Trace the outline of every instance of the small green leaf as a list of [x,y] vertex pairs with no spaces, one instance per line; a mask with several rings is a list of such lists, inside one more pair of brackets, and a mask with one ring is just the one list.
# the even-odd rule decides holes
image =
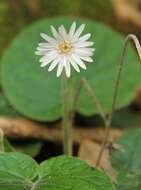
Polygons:
[[[62,24],[68,29],[74,20],[73,18],[53,18],[40,21],[30,26],[19,35],[15,39],[5,53],[2,60],[2,84],[4,92],[10,103],[14,108],[23,114],[33,119],[44,121],[52,121],[62,116],[61,109],[61,89],[60,80],[56,76],[56,70],[49,73],[46,68],[40,68],[39,57],[34,54],[38,43],[42,41],[39,33],[44,32],[50,34],[50,26],[53,24],[56,28]],[[112,100],[120,55],[124,40],[122,36],[104,25],[85,19],[75,19],[78,25],[86,22],[86,28],[84,33],[91,33],[92,35],[91,41],[94,41],[96,50],[94,57],[94,62],[90,64],[87,63],[87,70],[77,73],[72,69],[72,74],[70,82],[75,80],[77,81],[81,79],[81,77],[86,77],[88,81],[94,90],[102,105],[105,113],[109,112]],[[133,97],[135,91],[138,87],[141,80],[139,66],[139,61],[136,54],[131,47],[129,47],[126,56],[124,68],[122,74],[122,82],[120,85],[120,90],[117,102],[117,108],[121,108],[129,103]],[[91,99],[83,88],[82,88],[77,105],[77,111],[83,114],[88,115],[96,114],[98,112]],[[77,86],[73,87],[77,89]]]
[[15,151],[14,147],[13,147],[7,139],[7,138],[4,137],[4,151],[7,152],[11,152]]

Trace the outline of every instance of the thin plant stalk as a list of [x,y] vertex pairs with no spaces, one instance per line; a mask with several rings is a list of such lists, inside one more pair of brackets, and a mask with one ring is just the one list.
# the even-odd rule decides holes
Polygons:
[[87,78],[82,78],[82,81],[85,88],[88,94],[92,99],[92,100],[96,107],[99,112],[99,113],[101,116],[104,122],[105,125],[106,123],[106,117],[100,102],[99,101],[94,91],[91,87],[86,79]]
[[112,120],[113,114],[115,110],[116,102],[118,96],[119,88],[121,80],[121,76],[124,62],[125,55],[128,45],[129,42],[132,41],[133,41],[134,44],[137,51],[138,55],[141,61],[141,50],[139,41],[135,35],[131,34],[129,34],[125,39],[125,40],[121,54],[119,65],[117,77],[114,90],[113,98],[112,102],[111,111],[108,118],[106,122],[105,129],[105,136],[102,144],[101,149],[99,153],[96,165],[96,167],[98,167],[100,163],[105,147],[109,137],[111,125],[112,124]]
[[69,93],[68,80],[65,74],[66,73],[63,73],[62,78],[62,108],[63,120],[62,125],[63,123],[63,153],[68,156],[71,156],[72,154],[72,128],[70,120],[70,116],[69,101],[70,94]]
[[76,107],[77,102],[82,88],[82,80],[80,80],[78,84],[77,88],[74,93],[73,96],[72,104],[71,115],[71,123],[73,129],[74,123],[74,119],[75,115]]
[[0,129],[0,152],[4,152],[4,134],[2,129]]

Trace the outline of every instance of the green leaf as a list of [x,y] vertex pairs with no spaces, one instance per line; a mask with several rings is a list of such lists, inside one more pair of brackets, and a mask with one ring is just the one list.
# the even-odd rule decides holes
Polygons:
[[129,173],[133,172],[136,173],[140,172],[141,174],[141,129],[137,129],[139,130],[132,131],[124,135],[119,139],[118,139],[117,143],[121,146],[121,150],[114,151],[112,154],[111,161],[113,166],[119,173],[122,172]]
[[13,117],[20,116],[20,114],[15,111],[9,104],[5,97],[1,94],[0,97],[0,116],[8,116]]
[[40,167],[39,174],[41,177],[41,182],[39,182],[39,186],[40,186],[42,190],[46,190],[47,186],[49,190],[57,189],[60,190],[65,190],[70,189],[77,190],[81,189],[82,190],[88,190],[92,189],[99,190],[112,190],[113,188],[107,176],[103,175],[105,174],[101,172],[100,171],[90,167],[84,162],[79,160],[79,159],[68,157],[63,156],[61,157],[55,158],[48,161],[43,162]]
[[117,188],[117,190],[140,190],[141,188],[141,174],[127,174],[125,178],[122,180],[121,181],[118,185]]
[[1,153],[0,156],[0,189],[5,190],[27,190],[31,190],[31,188],[32,180],[35,178],[38,166],[35,161],[31,158],[23,154],[13,153]]
[[117,190],[140,190],[141,188],[141,137],[141,129],[136,129],[135,131],[131,131],[119,138],[117,142],[120,146],[122,148],[118,150],[113,152],[112,154],[111,161],[113,166],[117,171],[118,175],[117,176],[118,182],[117,186]]
[[44,162],[39,166],[29,157],[22,154],[12,153],[4,153],[0,155],[0,188],[3,190],[25,190],[23,189],[30,190],[73,190],[115,190],[109,179],[104,173],[98,170],[91,168],[86,163],[75,158],[63,156],[57,157]]
[[[42,41],[40,37],[40,32],[50,33],[50,25],[57,27],[63,24],[68,29],[74,20],[73,18],[50,18],[52,19],[43,20],[36,23],[24,30],[12,43],[5,53],[2,60],[2,84],[4,92],[12,106],[21,113],[33,119],[44,121],[52,121],[61,117],[61,90],[60,79],[56,78],[56,70],[48,74],[47,67],[43,68],[40,67],[39,58],[34,53],[38,43]],[[85,33],[90,32],[92,36],[91,40],[95,42],[96,51],[94,57],[94,63],[90,64],[87,64],[87,70],[80,73],[81,74],[74,72],[70,81],[80,80],[82,76],[87,78],[88,81],[96,93],[106,113],[109,112],[113,94],[119,59],[124,40],[122,36],[104,25],[85,19],[75,19],[78,24],[86,23],[86,28]],[[117,103],[117,108],[120,108],[128,104],[134,96],[134,92],[140,83],[140,75],[138,59],[135,52],[130,47],[128,50],[122,75],[122,83],[120,86],[120,91]],[[94,106],[92,101],[88,96],[85,90],[80,91],[80,97],[77,104],[77,111],[86,115],[91,115],[97,113],[96,107]]]
[[27,154],[32,157],[33,157],[37,156],[41,149],[43,143],[40,141],[31,140],[27,140],[25,141],[16,141],[12,143],[14,147],[16,150],[17,151],[22,153]]
[[140,126],[141,124],[141,115],[139,114],[131,108],[127,107],[126,106],[125,108],[118,110],[115,112],[114,113],[112,121],[112,126],[115,127],[121,127],[119,128],[127,127],[127,128],[136,126]]
[[7,139],[8,138],[4,138],[4,151],[7,152],[11,152],[15,151],[14,147],[13,147]]

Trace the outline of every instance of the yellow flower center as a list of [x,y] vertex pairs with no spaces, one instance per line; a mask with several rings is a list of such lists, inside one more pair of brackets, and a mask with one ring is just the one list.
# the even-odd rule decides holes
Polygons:
[[70,51],[72,48],[72,44],[70,42],[66,41],[63,42],[59,44],[59,49],[60,53],[65,53],[66,55],[69,51],[70,53]]

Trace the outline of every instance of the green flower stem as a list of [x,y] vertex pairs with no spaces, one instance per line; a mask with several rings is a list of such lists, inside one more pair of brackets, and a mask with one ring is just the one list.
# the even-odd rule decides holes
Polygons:
[[74,125],[74,121],[76,109],[77,102],[82,88],[83,82],[82,84],[82,80],[81,79],[78,83],[77,87],[74,92],[72,96],[72,102],[71,117],[71,124],[73,128]]
[[113,99],[111,109],[111,111],[108,118],[106,122],[105,128],[106,132],[105,130],[105,136],[102,144],[101,149],[99,153],[96,165],[98,167],[100,163],[105,147],[109,137],[111,125],[112,124],[112,120],[113,114],[115,110],[116,102],[118,96],[119,88],[121,80],[121,76],[123,67],[124,61],[126,50],[128,46],[128,42],[129,44],[130,40],[133,41],[134,44],[137,51],[138,55],[140,59],[141,62],[141,50],[139,41],[135,35],[131,34],[130,34],[126,37],[121,54],[119,65],[117,76],[117,77],[114,90]]
[[0,152],[4,152],[4,136],[3,131],[4,130],[0,129]]
[[68,79],[65,74],[66,73],[63,73],[62,78],[62,106],[63,122],[63,147],[64,151],[63,149],[65,155],[70,156],[72,155],[72,126],[70,114],[70,105],[69,107],[70,96],[68,83]]

